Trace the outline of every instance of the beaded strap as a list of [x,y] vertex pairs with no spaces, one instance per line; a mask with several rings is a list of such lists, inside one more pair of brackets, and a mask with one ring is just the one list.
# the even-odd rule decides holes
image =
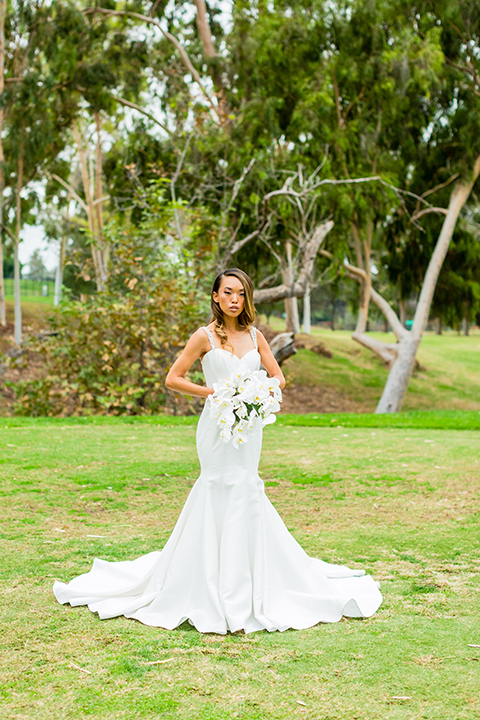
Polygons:
[[254,344],[256,350],[258,350],[257,337],[257,332],[255,327],[253,325],[250,329],[250,333],[252,337]]
[[212,351],[214,348],[215,350],[215,346],[211,332],[207,327],[203,326],[202,329],[204,329],[206,332],[210,342]]

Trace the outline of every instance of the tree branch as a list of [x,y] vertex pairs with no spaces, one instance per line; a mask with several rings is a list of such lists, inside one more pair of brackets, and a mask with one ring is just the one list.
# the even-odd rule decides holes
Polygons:
[[84,15],[99,13],[109,17],[114,16],[119,16],[130,17],[158,27],[163,36],[171,42],[179,52],[184,65],[194,80],[200,88],[204,96],[208,102],[219,121],[222,122],[222,118],[218,108],[202,82],[199,74],[193,65],[186,51],[176,37],[169,32],[164,30],[159,21],[155,18],[129,11],[116,11],[96,6],[83,11]]
[[410,223],[414,223],[421,217],[427,214],[432,213],[438,213],[446,215],[448,214],[448,210],[444,208],[434,207],[425,208],[411,216],[409,220]]
[[[395,312],[389,303],[370,285],[370,296],[372,300],[383,313],[390,324],[395,335],[398,341],[408,336],[408,331],[404,328]],[[343,265],[355,279],[362,281],[368,281],[368,276],[366,271],[350,264],[344,261]],[[333,259],[333,253],[322,249],[319,252],[320,255]]]
[[390,365],[395,359],[397,355],[395,344],[388,344],[364,333],[353,332],[352,338],[368,349],[372,351],[385,362]]
[[273,288],[263,289],[257,289],[254,293],[254,302],[272,302],[291,297],[302,297],[305,293],[306,285],[312,273],[313,265],[321,244],[335,224],[330,220],[320,224],[315,231],[306,247],[300,272],[296,281],[289,285],[284,283]]
[[70,192],[73,198],[77,201],[88,216],[88,209],[87,205],[76,192],[73,187],[59,176],[53,173],[46,172],[46,174],[58,182],[66,189]]
[[206,58],[211,58],[216,55],[212,39],[209,22],[208,22],[206,14],[206,7],[205,0],[193,0],[197,10],[196,19],[197,27],[201,38],[204,54]]
[[136,110],[150,119],[156,124],[160,127],[170,136],[174,135],[164,124],[159,121],[150,113],[145,110],[135,103],[131,102],[119,97],[112,93],[110,95],[115,101],[124,106],[126,106]]

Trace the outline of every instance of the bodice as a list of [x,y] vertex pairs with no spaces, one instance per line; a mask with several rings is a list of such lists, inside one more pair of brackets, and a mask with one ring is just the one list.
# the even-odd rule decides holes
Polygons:
[[260,355],[256,349],[252,349],[240,358],[226,350],[218,348],[215,348],[206,353],[202,361],[201,361],[207,387],[212,387],[214,382],[218,382],[227,377],[234,371],[240,367],[243,369],[247,368],[252,371],[260,369]]
[[212,387],[214,382],[218,382],[227,377],[233,372],[239,368],[248,369],[252,371],[260,369],[261,363],[260,355],[257,348],[256,335],[256,329],[252,328],[250,332],[253,343],[255,346],[240,358],[229,351],[225,349],[215,347],[212,335],[208,328],[203,327],[209,337],[211,348],[204,356],[201,362],[207,387]]

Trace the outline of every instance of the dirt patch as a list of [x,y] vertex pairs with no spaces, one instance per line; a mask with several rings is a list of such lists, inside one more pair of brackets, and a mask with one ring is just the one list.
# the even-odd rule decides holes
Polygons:
[[331,388],[314,386],[293,385],[286,388],[282,391],[283,398],[280,413],[293,413],[297,414],[310,413],[352,412],[356,413],[361,412],[374,412],[374,407],[367,403],[363,403],[357,402],[346,397],[338,391]]

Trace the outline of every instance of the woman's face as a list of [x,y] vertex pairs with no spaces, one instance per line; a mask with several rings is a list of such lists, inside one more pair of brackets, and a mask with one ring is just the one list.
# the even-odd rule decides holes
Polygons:
[[245,290],[240,280],[234,276],[223,276],[218,293],[214,291],[212,294],[213,300],[219,303],[220,308],[225,315],[232,318],[238,317],[244,309],[245,299]]

